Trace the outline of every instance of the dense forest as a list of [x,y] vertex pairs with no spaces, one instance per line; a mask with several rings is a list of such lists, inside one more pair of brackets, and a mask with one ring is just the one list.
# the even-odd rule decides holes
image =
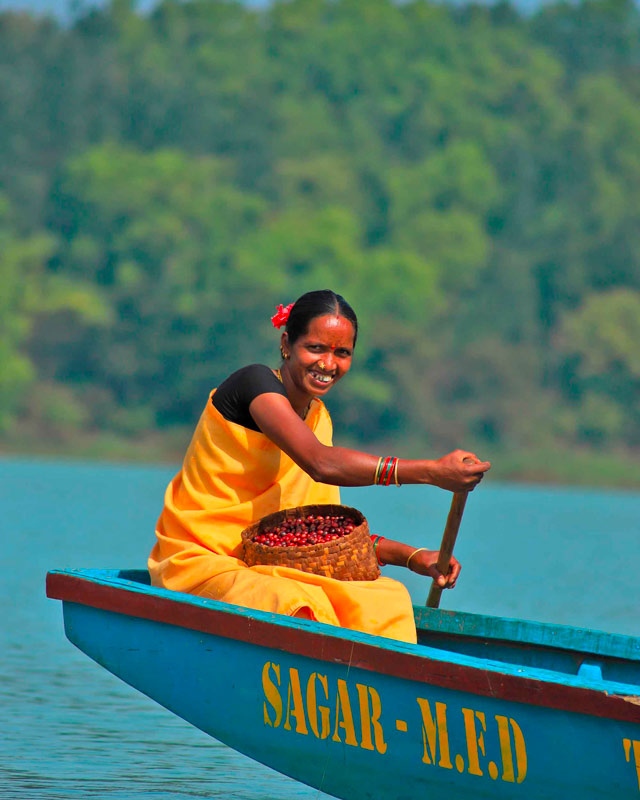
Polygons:
[[[352,373],[327,399],[340,442],[368,447],[393,441],[397,454],[434,453],[460,445],[510,464],[514,476],[552,477],[564,454],[584,453],[586,463],[635,463],[640,449],[640,14],[629,0],[589,0],[551,5],[528,17],[507,4],[453,7],[419,0],[293,0],[254,10],[233,2],[166,0],[144,15],[127,0],[114,0],[107,8],[84,10],[69,25],[16,12],[0,13],[0,438],[3,449],[73,450],[79,442],[122,443],[121,453],[140,454],[152,436],[172,455],[197,419],[210,389],[233,369],[258,360],[277,366],[279,335],[269,323],[276,307],[313,288],[332,288],[346,296],[359,314],[361,329]],[[622,469],[622,482],[640,485],[640,473]]]

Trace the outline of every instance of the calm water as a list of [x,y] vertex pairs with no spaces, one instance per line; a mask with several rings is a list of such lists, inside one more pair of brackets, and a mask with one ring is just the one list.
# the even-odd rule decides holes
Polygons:
[[[3,573],[0,585],[0,709],[0,798],[139,800],[186,800],[190,798],[226,798],[230,800],[324,800],[327,796],[300,785],[229,750],[118,681],[70,645],[64,637],[59,602],[45,599],[44,584],[46,569],[64,567],[144,567],[164,489],[173,469],[0,460],[0,525]],[[442,607],[565,623],[640,636],[640,494],[491,485],[489,477],[469,498],[456,550],[464,568],[458,589],[443,596]],[[451,496],[428,487],[344,490],[342,500],[363,510],[374,530],[419,545],[438,546]],[[415,603],[424,603],[429,583],[403,570],[389,569],[386,574],[406,579]]]

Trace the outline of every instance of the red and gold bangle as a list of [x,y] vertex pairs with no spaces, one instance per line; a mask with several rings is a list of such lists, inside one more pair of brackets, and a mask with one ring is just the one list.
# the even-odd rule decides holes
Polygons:
[[386,457],[378,481],[379,485],[388,485],[388,480],[393,462],[393,457]]
[[381,562],[379,557],[378,548],[379,542],[385,538],[379,535],[372,535],[371,538],[373,542],[373,547],[377,562],[379,566],[383,566],[382,562]]
[[399,459],[395,457],[380,457],[378,461],[374,477],[374,485],[382,485],[389,486],[393,477],[395,485],[399,486],[397,474],[398,463]]
[[388,486],[390,485],[392,476],[396,467],[398,459],[394,457],[391,461],[386,479],[385,485]]

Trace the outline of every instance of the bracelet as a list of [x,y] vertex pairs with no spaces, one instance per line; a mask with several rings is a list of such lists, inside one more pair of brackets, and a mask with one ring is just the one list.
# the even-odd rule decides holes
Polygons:
[[420,547],[413,551],[408,557],[406,563],[406,567],[411,570],[410,563],[410,562],[414,555],[416,555],[418,552],[428,550],[428,548],[422,547]]
[[390,461],[389,467],[384,484],[384,485],[389,487],[393,471],[397,462],[397,458],[391,458]]
[[378,551],[378,547],[380,540],[386,538],[379,535],[374,536],[376,537],[371,537],[374,539],[373,543],[373,547],[376,560],[379,566],[383,566],[382,562],[380,561]]
[[394,457],[381,457],[378,461],[374,477],[374,485],[382,485],[389,486],[393,476],[395,484],[399,486],[397,475],[398,458]]

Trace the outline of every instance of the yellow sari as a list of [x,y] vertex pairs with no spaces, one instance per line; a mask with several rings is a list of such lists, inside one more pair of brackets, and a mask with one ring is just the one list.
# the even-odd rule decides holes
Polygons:
[[[248,525],[277,510],[310,504],[340,503],[339,488],[316,482],[263,434],[226,420],[214,406],[210,396],[188,449],[181,469],[166,489],[164,507],[156,527],[157,541],[150,555],[148,565],[153,585],[270,612],[311,617],[321,622],[410,642],[417,641],[410,596],[402,584],[386,577],[371,581],[341,581],[284,567],[260,565],[249,567],[242,561],[241,531]],[[322,444],[332,445],[332,427],[329,415],[323,403],[314,398],[305,421]]]

